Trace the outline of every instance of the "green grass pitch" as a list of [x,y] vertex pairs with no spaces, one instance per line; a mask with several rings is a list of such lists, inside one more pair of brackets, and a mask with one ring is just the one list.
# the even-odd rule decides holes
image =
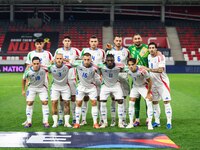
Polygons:
[[[26,129],[20,124],[26,120],[25,111],[26,103],[25,99],[21,94],[21,84],[22,74],[11,74],[1,73],[0,76],[0,132],[7,132],[11,131],[16,132],[80,132],[144,132],[157,132],[166,134],[170,138],[178,145],[184,150],[188,149],[193,150],[199,149],[200,145],[199,135],[200,131],[200,94],[200,74],[169,74],[171,91],[172,99],[171,103],[173,111],[173,130],[167,130],[165,126],[166,124],[166,120],[164,111],[163,102],[160,102],[161,106],[161,128],[156,128],[152,131],[148,131],[145,125],[145,110],[144,101],[142,101],[141,106],[141,121],[142,125],[139,127],[131,129],[120,129],[117,127],[110,127],[103,129],[92,129],[92,119],[90,111],[90,107],[88,112],[87,119],[88,125],[80,128],[81,129],[71,129],[62,127],[45,129],[42,125],[42,114],[41,103],[37,97],[34,107],[33,118],[33,125],[30,129]],[[51,115],[49,118],[49,122],[52,126],[53,121]],[[6,148],[9,149],[20,149],[24,150],[26,148]],[[110,114],[108,114],[108,120],[110,124]],[[30,148],[28,150],[33,150],[34,148]],[[57,149],[55,148],[51,148],[51,150]],[[51,109],[50,100],[49,105]],[[35,148],[36,150],[39,150],[39,148]]]

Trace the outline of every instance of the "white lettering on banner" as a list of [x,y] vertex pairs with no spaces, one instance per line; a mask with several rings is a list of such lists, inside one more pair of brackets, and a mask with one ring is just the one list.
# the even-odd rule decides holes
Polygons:
[[62,135],[64,136],[60,135],[34,135],[32,136],[28,139],[26,143],[31,144],[71,144],[71,141],[67,140],[73,136],[69,135]]
[[[152,40],[157,40],[157,37],[149,37],[148,40],[148,45],[151,41],[152,43]],[[159,47],[160,44],[156,42],[157,46]]]

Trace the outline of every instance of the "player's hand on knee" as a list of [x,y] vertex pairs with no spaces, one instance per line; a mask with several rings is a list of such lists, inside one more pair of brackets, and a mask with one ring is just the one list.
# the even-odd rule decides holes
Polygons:
[[146,98],[144,99],[149,99],[147,100],[152,101],[152,95],[151,94],[147,94]]

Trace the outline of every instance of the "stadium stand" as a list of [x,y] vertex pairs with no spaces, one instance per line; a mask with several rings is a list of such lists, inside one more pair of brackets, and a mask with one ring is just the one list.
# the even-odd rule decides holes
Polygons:
[[183,22],[181,21],[176,23],[176,27],[179,35],[179,37],[181,44],[182,48],[182,52],[186,61],[200,61],[200,45],[199,41],[200,37],[200,31],[199,29],[200,23],[196,22]]

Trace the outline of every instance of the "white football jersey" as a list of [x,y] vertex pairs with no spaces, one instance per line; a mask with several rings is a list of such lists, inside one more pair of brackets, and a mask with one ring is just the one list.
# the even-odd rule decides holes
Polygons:
[[63,58],[71,60],[70,61],[70,63],[73,63],[78,57],[79,59],[80,54],[80,50],[79,50],[76,48],[72,47],[68,50],[65,50],[63,46],[62,48],[58,48],[55,52],[54,57],[55,59],[56,54],[59,53],[63,54]]
[[105,57],[105,53],[103,49],[98,48],[95,50],[90,49],[92,48],[85,48],[82,50],[81,57],[82,57],[84,53],[90,53],[91,54],[93,63],[96,65],[100,64],[104,61]]
[[68,77],[69,67],[64,64],[63,65],[61,68],[59,68],[55,65],[57,64],[54,64],[50,66],[49,65],[48,69],[50,73],[52,73],[53,80],[52,83],[53,86],[57,87],[61,88],[59,87],[66,86],[68,83]]
[[40,88],[46,86],[45,84],[46,72],[43,68],[39,67],[41,68],[37,71],[34,71],[32,66],[30,67],[26,70],[25,71],[23,75],[23,79],[29,79],[29,84],[28,86],[32,88]]
[[165,71],[166,69],[165,61],[165,57],[164,55],[160,55],[155,57],[153,57],[150,55],[148,55],[148,62],[149,68],[154,69],[160,68],[160,67],[164,68],[164,72],[160,73],[158,73],[150,72],[150,74],[152,81],[153,85],[157,85],[158,86],[164,84],[169,85],[169,80],[167,75]]
[[85,87],[90,88],[94,86],[95,84],[95,73],[97,69],[97,66],[96,66],[92,64],[91,67],[87,68],[82,64],[84,63],[82,63],[76,67],[77,71],[77,73],[80,84],[81,85]]
[[127,64],[127,61],[130,55],[129,50],[124,47],[123,47],[119,50],[114,49],[116,48],[112,48],[112,49],[107,51],[107,54],[113,54],[115,59],[115,63],[121,63],[125,65]]
[[145,80],[150,78],[150,74],[144,69],[140,67],[142,66],[137,65],[137,69],[136,72],[133,72],[129,70],[128,73],[131,77],[133,80],[133,85],[137,86],[141,86],[146,84],[148,82]]
[[52,55],[49,51],[43,50],[41,51],[43,52],[38,52],[35,50],[30,52],[29,52],[27,56],[26,64],[31,64],[32,62],[32,58],[36,56],[40,58],[41,65],[48,67],[46,66],[50,65],[50,61],[53,59]]

